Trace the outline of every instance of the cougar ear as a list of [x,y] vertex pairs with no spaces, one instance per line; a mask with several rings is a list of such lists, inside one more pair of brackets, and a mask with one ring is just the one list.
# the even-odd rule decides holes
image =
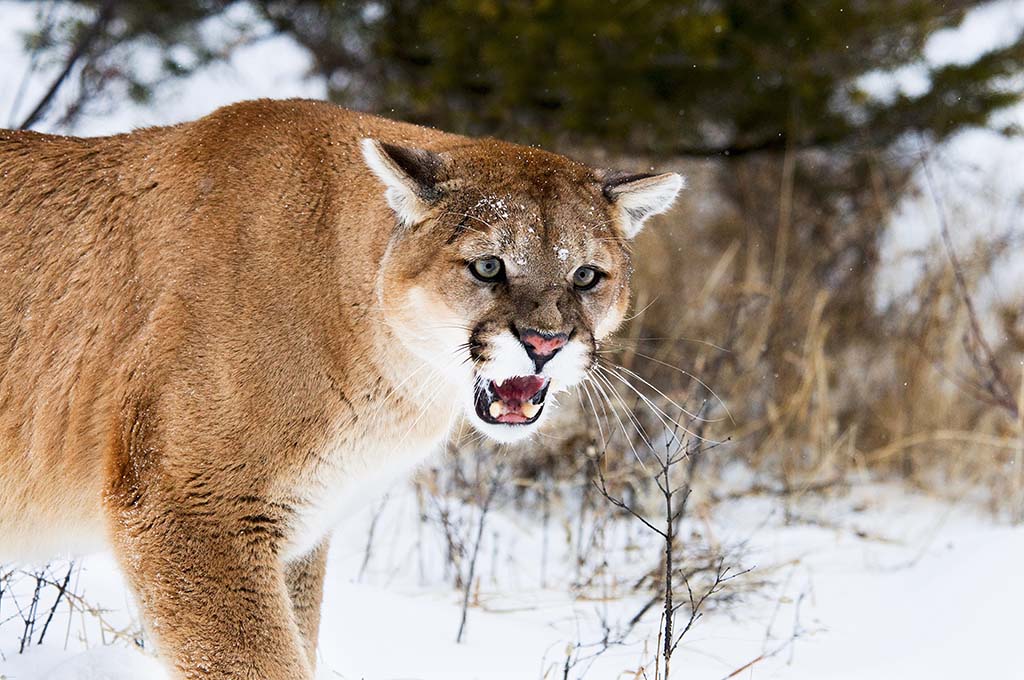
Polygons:
[[432,204],[440,198],[441,193],[438,188],[446,169],[445,160],[441,154],[417,148],[400,146],[367,138],[361,141],[362,152],[367,166],[386,185],[385,198],[402,225],[411,226],[423,221],[426,217]]
[[606,199],[621,210],[621,224],[626,238],[632,238],[639,232],[648,218],[666,211],[671,207],[678,193],[685,184],[683,177],[677,173],[649,174],[632,174],[613,171],[604,171],[599,173],[603,193]]

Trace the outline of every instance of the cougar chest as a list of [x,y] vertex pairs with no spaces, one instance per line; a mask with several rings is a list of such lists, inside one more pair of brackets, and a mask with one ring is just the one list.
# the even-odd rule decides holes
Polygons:
[[409,477],[419,465],[439,450],[457,418],[458,410],[445,408],[429,426],[420,427],[420,422],[408,418],[371,427],[361,426],[359,419],[335,433],[323,447],[316,465],[307,473],[293,496],[299,499],[292,534],[285,550],[285,560],[291,560],[304,555],[317,546],[335,527]]

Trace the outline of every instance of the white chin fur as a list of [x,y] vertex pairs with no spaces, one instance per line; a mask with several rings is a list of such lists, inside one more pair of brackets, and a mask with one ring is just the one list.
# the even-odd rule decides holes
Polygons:
[[536,422],[529,424],[509,425],[484,423],[474,412],[470,416],[476,429],[498,443],[509,444],[524,440],[537,431],[545,418],[543,414]]

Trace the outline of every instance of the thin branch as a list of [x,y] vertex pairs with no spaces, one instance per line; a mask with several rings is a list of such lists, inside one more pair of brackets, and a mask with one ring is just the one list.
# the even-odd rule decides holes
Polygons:
[[468,577],[464,585],[464,593],[460,624],[457,635],[456,642],[461,644],[467,623],[469,601],[475,574],[477,560],[485,526],[486,517],[501,480],[503,468],[500,464],[495,468],[487,491],[480,509],[480,515],[474,547],[470,560]]
[[945,250],[950,261],[961,298],[967,311],[971,334],[975,347],[967,346],[967,350],[979,371],[984,367],[988,370],[988,375],[984,377],[982,386],[995,402],[1015,419],[1019,418],[1019,407],[996,359],[995,355],[982,330],[977,311],[965,277],[963,267],[953,245],[950,231],[944,208],[936,192],[930,166],[927,155],[922,154],[921,159],[926,185],[937,210],[941,236]]
[[64,579],[58,589],[57,595],[51,607],[48,615],[36,644],[42,644],[45,636],[58,607],[66,592],[75,566],[75,562],[71,561]]
[[385,494],[376,509],[372,517],[368,531],[367,540],[364,553],[364,557],[360,567],[356,581],[361,583],[364,576],[372,555],[373,545],[378,522],[388,501],[389,495]]
[[620,499],[611,496],[606,487],[604,478],[599,465],[598,467],[600,482],[599,486],[595,481],[594,485],[606,500],[615,506],[625,511],[640,521],[651,530],[663,538],[667,537],[662,530],[655,526],[630,506]]
[[78,62],[86,55],[113,17],[116,0],[106,0],[100,8],[95,20],[81,37],[67,58],[64,66],[40,100],[17,128],[23,130],[28,129],[37,122],[45,113],[59,90]]

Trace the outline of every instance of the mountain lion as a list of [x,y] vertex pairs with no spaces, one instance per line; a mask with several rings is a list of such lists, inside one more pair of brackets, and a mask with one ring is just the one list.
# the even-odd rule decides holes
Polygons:
[[177,678],[311,679],[313,675],[325,560],[331,527],[439,447],[461,415],[498,442],[514,442],[535,433],[549,414],[548,397],[581,381],[593,363],[598,342],[620,325],[629,301],[629,241],[650,216],[668,210],[683,182],[677,174],[633,174],[595,170],[556,154],[490,139],[472,139],[366,115],[314,101],[253,101],[225,107],[198,121],[101,138],[78,138],[0,130],[0,559],[39,559],[54,553],[113,547],[163,659]]

